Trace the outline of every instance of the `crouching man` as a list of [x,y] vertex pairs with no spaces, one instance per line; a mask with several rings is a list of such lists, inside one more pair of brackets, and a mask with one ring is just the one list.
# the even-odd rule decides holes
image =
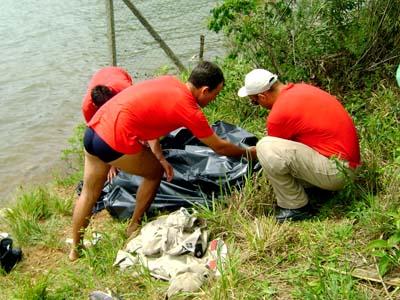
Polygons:
[[278,80],[278,76],[264,69],[255,69],[245,76],[245,85],[237,92],[240,97],[248,96],[253,104],[261,106],[270,110],[266,123],[267,136],[259,141],[256,148],[258,158],[268,179],[272,186],[277,200],[278,210],[275,218],[279,223],[288,220],[302,220],[311,216],[308,204],[309,200],[303,186],[314,186],[326,190],[334,191],[342,189],[348,179],[353,177],[354,170],[360,163],[360,157],[359,144],[356,129],[351,118],[339,101],[332,95],[316,87],[303,83],[295,84],[291,83],[283,84]]

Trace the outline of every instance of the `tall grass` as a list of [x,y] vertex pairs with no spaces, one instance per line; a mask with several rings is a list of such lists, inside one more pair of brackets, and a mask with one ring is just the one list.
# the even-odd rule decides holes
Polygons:
[[17,198],[15,207],[5,212],[5,220],[12,232],[14,237],[19,241],[21,245],[44,244],[58,240],[56,237],[57,221],[58,215],[70,215],[72,205],[70,199],[64,199],[52,194],[45,188],[38,187],[31,191],[23,193]]

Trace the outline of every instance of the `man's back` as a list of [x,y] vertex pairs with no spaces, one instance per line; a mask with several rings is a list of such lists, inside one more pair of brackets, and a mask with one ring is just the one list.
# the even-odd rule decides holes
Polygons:
[[99,108],[94,104],[92,99],[91,92],[94,87],[98,85],[103,85],[108,87],[114,94],[118,94],[118,93],[132,85],[132,79],[130,75],[123,69],[118,67],[111,66],[105,67],[96,72],[91,79],[88,85],[87,91],[82,102],[82,112],[87,124]]
[[358,166],[360,162],[359,145],[356,129],[351,118],[344,108],[337,99],[328,93],[311,85],[303,84],[288,84],[282,91],[275,102],[268,117],[267,124],[268,135],[288,139],[305,144],[327,157],[336,156],[348,161],[352,167]]

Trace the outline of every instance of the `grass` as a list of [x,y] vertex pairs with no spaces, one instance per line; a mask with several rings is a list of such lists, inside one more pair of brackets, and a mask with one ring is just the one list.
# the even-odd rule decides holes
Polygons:
[[[222,276],[210,282],[199,292],[179,299],[263,299],[385,299],[385,294],[381,285],[358,280],[350,275],[351,268],[373,262],[366,249],[367,244],[385,230],[390,230],[391,225],[377,227],[365,225],[391,220],[375,197],[367,198],[363,205],[350,205],[345,215],[336,217],[334,213],[329,217],[296,223],[277,224],[271,216],[272,210],[271,192],[262,177],[248,182],[243,190],[226,197],[226,204],[216,203],[213,207],[200,209],[199,215],[206,219],[212,236],[223,238],[228,244],[229,258],[222,271]],[[124,246],[123,232],[125,224],[113,220],[105,213],[95,216],[87,235],[94,231],[102,233],[102,239],[97,245],[85,251],[83,258],[74,264],[67,261],[68,248],[63,242],[69,230],[71,216],[59,208],[60,198],[48,193],[43,188],[21,195],[12,211],[7,213],[5,229],[12,233],[25,253],[25,258],[12,273],[2,278],[0,285],[3,299],[84,299],[92,290],[103,290],[107,287],[128,299],[163,299],[168,284],[154,279],[144,272],[139,278],[116,269],[112,266],[117,250]],[[72,203],[73,187],[71,187],[69,200],[60,202],[69,208]],[[334,271],[334,269],[349,272],[345,275]],[[375,221],[378,214],[382,217]]]

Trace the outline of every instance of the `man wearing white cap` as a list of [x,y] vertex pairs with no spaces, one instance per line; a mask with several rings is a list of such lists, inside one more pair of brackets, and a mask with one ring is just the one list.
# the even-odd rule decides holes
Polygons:
[[344,108],[336,98],[328,93],[308,84],[283,84],[278,80],[278,76],[264,69],[255,69],[245,76],[245,85],[237,92],[240,97],[248,96],[253,104],[261,106],[270,110],[266,123],[267,135],[257,143],[257,155],[262,167],[272,186],[277,199],[278,210],[276,216],[278,222],[289,220],[301,220],[311,217],[308,204],[308,197],[303,187],[315,186],[325,190],[335,191],[343,188],[347,179],[353,177],[354,169],[360,165],[360,159],[359,144],[356,129],[351,118]]

